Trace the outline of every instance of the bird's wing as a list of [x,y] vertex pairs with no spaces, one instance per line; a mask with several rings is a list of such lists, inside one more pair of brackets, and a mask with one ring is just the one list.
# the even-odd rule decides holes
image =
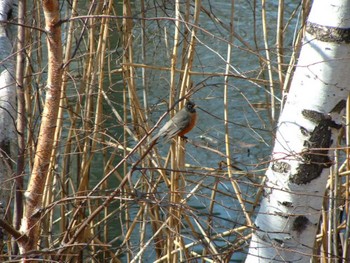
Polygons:
[[157,140],[161,137],[165,137],[166,134],[167,136],[168,130],[172,130],[170,128],[173,123],[172,124],[172,120],[169,120],[158,132],[155,136],[151,138],[150,143],[152,143]]
[[159,138],[163,138],[165,140],[163,141],[168,141],[174,137],[180,132],[188,126],[190,119],[191,118],[184,118],[183,114],[179,112],[174,116],[174,117],[167,122],[151,140],[151,143],[159,139]]
[[161,135],[159,136],[163,136],[166,141],[170,140],[171,139],[188,126],[188,122],[187,118],[181,118],[179,115],[175,115],[173,119],[172,119],[163,127],[164,129],[164,133]]

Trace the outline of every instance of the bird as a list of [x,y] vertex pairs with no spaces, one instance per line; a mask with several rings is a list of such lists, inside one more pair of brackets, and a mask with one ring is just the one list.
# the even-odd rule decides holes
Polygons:
[[185,107],[175,114],[174,117],[169,120],[150,141],[150,144],[155,144],[160,137],[165,142],[169,141],[176,136],[179,136],[187,140],[186,134],[193,129],[196,124],[197,118],[197,113],[195,108],[196,106],[194,102],[188,100],[185,105]]

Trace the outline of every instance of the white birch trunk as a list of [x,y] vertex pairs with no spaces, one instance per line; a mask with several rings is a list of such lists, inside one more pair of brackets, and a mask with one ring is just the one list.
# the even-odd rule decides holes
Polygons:
[[330,168],[333,159],[331,150],[327,150],[335,145],[341,127],[341,117],[345,106],[350,84],[350,1],[334,0],[315,0],[308,21],[300,56],[286,104],[280,117],[271,163],[266,173],[267,178],[260,210],[255,221],[256,231],[253,235],[246,261],[250,263],[263,262],[309,262],[312,256],[315,237],[317,231],[323,199]]
[[[11,192],[11,188],[12,184],[10,179],[12,174],[13,159],[17,150],[16,147],[17,138],[16,129],[16,97],[15,74],[13,50],[11,43],[6,33],[6,24],[0,23],[0,209],[4,208],[7,204],[7,200]],[[0,21],[7,21],[7,16],[12,6],[12,1],[0,1]]]

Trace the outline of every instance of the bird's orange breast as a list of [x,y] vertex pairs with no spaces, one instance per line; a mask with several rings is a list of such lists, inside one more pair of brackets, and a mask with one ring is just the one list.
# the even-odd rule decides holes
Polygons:
[[188,125],[181,131],[177,134],[177,135],[181,137],[182,136],[183,136],[193,129],[196,123],[197,119],[197,114],[195,111],[194,113],[190,113],[190,121]]

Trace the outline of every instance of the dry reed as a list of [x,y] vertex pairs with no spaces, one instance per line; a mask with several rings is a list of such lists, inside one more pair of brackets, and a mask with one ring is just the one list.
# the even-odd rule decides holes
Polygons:
[[[254,20],[261,19],[261,27],[255,22],[245,30],[252,30],[252,43],[242,37],[235,23],[240,19],[235,0],[228,3],[230,16],[227,20],[219,17],[213,3],[200,1],[164,2],[161,7],[142,0],[135,6],[131,1],[99,2],[86,6],[76,1],[63,3],[62,15],[65,19],[61,25],[64,39],[64,60],[60,102],[55,137],[40,219],[40,252],[34,251],[46,261],[76,262],[226,262],[246,252],[254,219],[254,209],[259,205],[264,172],[269,160],[265,153],[258,155],[254,163],[236,161],[240,156],[252,154],[255,147],[271,146],[273,131],[284,96],[288,89],[303,32],[302,29],[309,3],[304,1],[301,18],[297,18],[298,9],[286,12],[284,0],[280,0],[276,10],[268,10],[266,1],[253,7]],[[26,116],[25,137],[20,137],[20,149],[26,146],[25,155],[18,159],[18,175],[32,171],[44,98],[43,89],[47,62],[42,32],[35,29],[44,25],[39,1],[34,1],[25,14],[24,42],[18,41],[18,49],[25,49],[26,63],[16,69],[25,89],[18,92],[19,114],[25,109]],[[320,258],[325,262],[334,257],[349,258],[349,176],[348,149],[339,140],[339,149],[334,149],[336,160],[325,198],[319,233],[315,247],[315,262]],[[164,119],[170,118],[182,107],[186,98],[195,98],[202,121],[186,141],[176,138],[168,145],[149,145],[148,140]],[[232,54],[251,56],[255,64],[241,69]],[[0,257],[9,262],[16,254],[8,242]],[[287,46],[286,35],[291,32],[293,21],[299,21],[295,29],[294,46]],[[255,142],[240,140],[236,133],[238,129],[250,134]],[[259,101],[244,94],[246,89],[254,89],[260,93]],[[202,110],[211,101],[221,109],[215,112]],[[201,59],[208,52],[216,67],[209,64],[203,65]],[[236,118],[249,112],[261,123],[260,127],[247,117]],[[226,56],[221,56],[214,43],[221,43],[226,49]],[[217,31],[205,28],[203,20],[209,20]],[[275,28],[271,28],[271,13],[276,14]],[[19,118],[19,133],[24,130],[24,120]],[[166,113],[159,118],[153,113],[160,109]],[[349,125],[347,125],[344,135],[348,146]],[[210,127],[204,124],[211,118],[216,124]],[[350,105],[345,123],[349,124]],[[18,217],[13,222],[18,229]],[[239,103],[246,100],[245,108]],[[22,213],[17,208],[15,215]]]

